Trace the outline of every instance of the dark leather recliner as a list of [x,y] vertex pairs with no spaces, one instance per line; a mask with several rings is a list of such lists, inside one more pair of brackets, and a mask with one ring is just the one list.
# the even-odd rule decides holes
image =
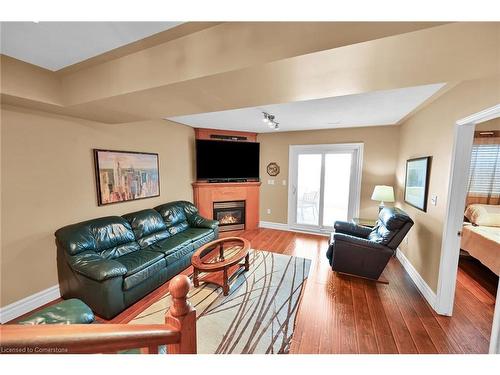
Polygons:
[[77,298],[83,301],[99,316],[110,319],[180,272],[191,264],[191,256],[196,249],[218,237],[218,222],[201,217],[192,202],[177,201],[121,216],[103,217],[67,226],[56,231],[57,261],[60,291],[63,299]]
[[339,272],[359,276],[377,281],[390,259],[394,255],[397,248],[415,222],[401,209],[390,207],[386,207],[380,211],[376,225],[373,229],[357,225],[353,223],[338,221],[334,224],[334,233],[326,255],[333,270]]

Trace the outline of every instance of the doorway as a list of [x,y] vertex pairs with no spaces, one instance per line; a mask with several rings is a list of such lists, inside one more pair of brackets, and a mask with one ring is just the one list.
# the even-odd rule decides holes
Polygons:
[[358,215],[359,209],[361,180],[363,149],[363,143],[351,143],[347,144],[309,145],[290,145],[289,160],[289,170],[288,221],[291,229],[321,233],[328,233],[332,231],[334,222],[338,220],[349,220]]
[[[468,184],[474,133],[476,124],[500,117],[500,104],[457,121],[455,131],[448,194],[448,199],[441,255],[437,295],[435,308],[438,313],[451,316],[453,311],[459,256],[460,242]],[[498,288],[492,331],[490,341],[490,353],[500,353],[500,304],[499,300],[500,288]]]

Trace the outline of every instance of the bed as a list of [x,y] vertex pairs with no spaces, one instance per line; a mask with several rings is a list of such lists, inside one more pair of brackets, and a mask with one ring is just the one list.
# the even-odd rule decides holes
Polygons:
[[498,213],[500,209],[500,206],[492,206],[476,204],[468,205],[465,216],[470,222],[464,224],[461,241],[461,249],[466,251],[497,275],[500,275],[500,230]]
[[472,256],[480,261],[484,265],[497,275],[500,275],[500,227],[474,226],[470,223],[466,223],[463,228],[461,242],[461,248],[466,251]]

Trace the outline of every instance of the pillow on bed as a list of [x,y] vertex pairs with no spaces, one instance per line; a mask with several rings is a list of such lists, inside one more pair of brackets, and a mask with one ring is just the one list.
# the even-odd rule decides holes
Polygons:
[[465,217],[473,224],[479,226],[489,226],[500,227],[500,205],[471,204],[467,208],[465,212]]

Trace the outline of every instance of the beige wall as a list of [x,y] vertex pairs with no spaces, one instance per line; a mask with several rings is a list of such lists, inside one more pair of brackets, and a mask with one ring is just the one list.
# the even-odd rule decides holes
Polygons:
[[[288,132],[258,134],[258,140],[261,144],[261,177],[262,181],[260,211],[260,220],[281,223],[287,223],[288,197],[288,175],[289,145],[346,143],[359,142],[364,143],[364,151],[360,211],[360,217],[375,218],[378,211],[378,203],[370,199],[374,186],[379,184],[394,185],[394,174],[398,152],[399,132],[399,126],[376,126],[344,129]],[[280,167],[280,174],[274,178],[267,175],[266,167],[269,162],[276,162]],[[268,185],[268,179],[275,179],[274,185]],[[267,208],[271,208],[271,214],[267,214]],[[286,180],[286,187],[281,183]]]
[[[56,255],[53,232],[58,228],[71,223],[107,215],[118,215],[154,206],[161,203],[179,199],[192,200],[191,184],[194,174],[194,132],[192,128],[162,120],[127,124],[105,124],[5,106],[1,111],[1,192],[2,200],[1,223],[1,307],[57,284]],[[159,153],[161,197],[97,207],[92,148],[155,152]]]
[[500,129],[500,118],[497,118],[478,124],[475,129],[477,131],[492,131],[494,130],[499,131]]
[[[454,130],[456,121],[467,116],[492,106],[500,102],[500,77],[493,77],[488,79],[476,80],[463,82],[444,94],[435,101],[411,117],[401,125],[399,151],[396,175],[397,181],[397,202],[414,220],[415,224],[409,234],[408,244],[402,243],[400,248],[430,287],[436,292],[438,282],[443,226],[445,215]],[[421,156],[432,156],[428,203],[427,212],[420,211],[404,203],[403,195],[404,189],[406,160],[412,158]],[[436,206],[430,205],[430,196],[435,193],[438,197]]]
[[1,93],[4,94],[52,105],[59,105],[63,99],[61,81],[52,71],[0,54],[0,72],[1,78],[0,83]]

